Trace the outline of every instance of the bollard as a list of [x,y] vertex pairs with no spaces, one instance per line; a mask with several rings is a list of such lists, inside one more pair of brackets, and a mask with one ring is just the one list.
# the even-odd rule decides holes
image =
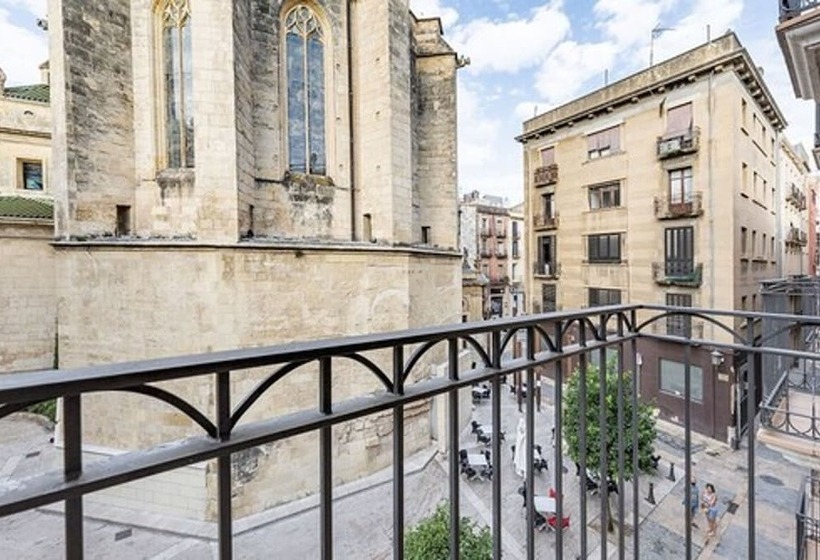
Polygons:
[[674,463],[670,461],[670,468],[669,473],[667,477],[667,479],[674,482],[676,479],[674,471]]
[[654,483],[650,481],[649,485],[649,489],[648,496],[644,499],[651,504],[655,506],[656,502],[654,494]]

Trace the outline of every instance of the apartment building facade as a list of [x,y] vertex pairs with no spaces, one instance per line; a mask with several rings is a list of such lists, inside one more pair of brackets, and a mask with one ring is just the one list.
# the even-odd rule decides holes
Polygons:
[[460,206],[460,241],[467,269],[474,272],[483,286],[483,310],[482,315],[484,319],[510,316],[512,307],[510,292],[510,243],[512,230],[509,210],[505,207],[503,198],[481,194],[476,190],[463,196]]
[[[720,38],[526,121],[519,139],[524,148],[529,271],[526,286],[532,312],[632,302],[650,302],[689,307],[759,310],[758,282],[777,274],[784,247],[778,216],[786,196],[779,190],[777,161],[782,131],[786,124],[756,65],[732,32]],[[745,365],[733,356],[714,353],[714,347],[692,350],[693,429],[725,441],[735,437],[743,394]],[[644,341],[638,366],[642,397],[654,402],[663,416],[674,421],[683,419],[684,359],[673,346]],[[671,319],[655,334],[732,340],[721,328],[695,319]],[[736,321],[725,326],[746,337],[746,325]]]

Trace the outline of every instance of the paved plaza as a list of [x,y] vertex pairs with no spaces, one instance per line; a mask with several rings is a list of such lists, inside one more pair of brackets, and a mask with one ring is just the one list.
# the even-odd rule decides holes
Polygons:
[[[189,559],[216,558],[216,525],[177,519],[86,503],[86,557],[128,559]],[[693,434],[693,470],[701,485],[711,481],[717,488],[720,508],[718,536],[705,540],[706,520],[700,515],[692,532],[696,558],[736,559],[746,556],[746,450],[732,451],[728,446]],[[640,558],[663,559],[684,557],[685,537],[683,498],[683,431],[678,427],[661,422],[656,450],[662,457],[657,474],[643,476],[640,485]],[[337,488],[334,516],[336,557],[344,559],[391,558],[392,502],[391,470],[386,470],[356,483]],[[759,558],[786,558],[794,555],[795,510],[807,469],[790,463],[780,455],[759,444],[757,451],[757,542]],[[318,558],[318,508],[314,496],[235,522],[235,549],[237,558]],[[13,485],[17,479],[60,466],[60,451],[50,444],[51,428],[29,415],[18,415],[0,422],[0,484]],[[527,530],[522,496],[517,492],[523,480],[515,474],[510,449],[520,415],[515,398],[507,386],[502,386],[502,429],[507,434],[500,461],[493,461],[496,476],[501,476],[504,557],[515,559],[525,558]],[[7,560],[63,557],[62,518],[58,505],[0,519],[0,549]],[[406,515],[408,525],[414,525],[448,495],[446,458],[432,449],[408,459],[406,467]],[[589,557],[600,558],[600,496],[582,496],[574,465],[567,461],[564,479],[564,514],[570,516],[570,526],[564,533],[565,558],[577,558],[580,553],[580,500],[587,499]],[[554,470],[551,440],[553,412],[550,385],[544,384],[541,410],[536,413],[535,441],[543,447],[550,469],[535,475],[536,493],[544,495],[553,482]],[[489,526],[492,518],[491,503],[492,485],[488,480],[461,480],[461,513]],[[556,535],[550,531],[535,531],[536,558],[552,558]],[[479,423],[490,424],[491,408],[488,399],[473,406],[472,416]],[[468,426],[461,435],[461,448],[483,450]],[[626,484],[625,516],[631,525],[631,484]],[[617,557],[617,533],[609,538],[608,557]],[[632,557],[632,526],[626,533],[627,557]],[[646,502],[649,481],[653,483],[656,505]],[[670,462],[676,465],[674,482],[668,478]],[[617,499],[613,499],[612,512],[617,515]]]

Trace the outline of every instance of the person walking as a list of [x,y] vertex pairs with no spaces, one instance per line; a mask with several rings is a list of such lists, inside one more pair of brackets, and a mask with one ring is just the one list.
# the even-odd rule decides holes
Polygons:
[[[691,488],[688,505],[691,513],[691,523],[693,527],[698,528],[698,526],[695,520],[698,511],[698,507],[701,502],[701,498],[698,486],[695,477],[692,477],[690,482]],[[686,495],[684,492],[684,497],[681,503],[685,505],[687,504]]]
[[707,538],[716,535],[717,525],[717,496],[714,484],[706,483],[701,502],[708,524]]

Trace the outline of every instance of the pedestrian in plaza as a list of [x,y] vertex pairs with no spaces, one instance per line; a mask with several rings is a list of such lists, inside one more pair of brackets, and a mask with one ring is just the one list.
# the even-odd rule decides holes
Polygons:
[[[690,482],[691,488],[688,505],[691,513],[691,523],[693,527],[698,528],[698,526],[695,520],[698,510],[699,505],[701,502],[701,498],[698,485],[695,477],[692,477]],[[688,504],[685,492],[681,503],[685,505]]]
[[707,538],[715,535],[717,527],[717,496],[715,488],[713,484],[707,482],[701,500],[701,507],[702,507],[706,517],[708,525]]

